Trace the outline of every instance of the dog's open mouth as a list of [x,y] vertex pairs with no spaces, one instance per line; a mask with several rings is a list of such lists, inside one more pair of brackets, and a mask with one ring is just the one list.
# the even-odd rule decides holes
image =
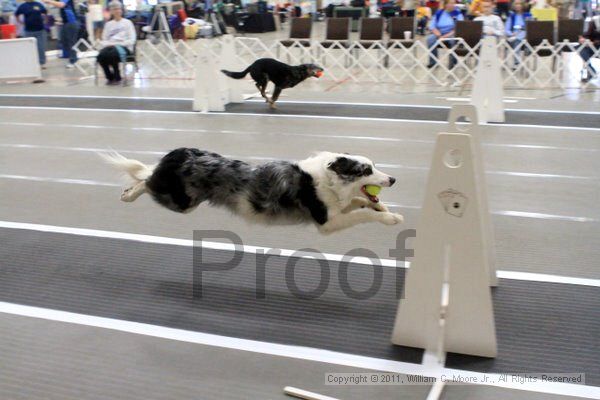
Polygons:
[[378,203],[379,202],[379,198],[376,195],[369,193],[367,186],[366,185],[362,187],[361,186],[361,191],[370,201],[374,203]]

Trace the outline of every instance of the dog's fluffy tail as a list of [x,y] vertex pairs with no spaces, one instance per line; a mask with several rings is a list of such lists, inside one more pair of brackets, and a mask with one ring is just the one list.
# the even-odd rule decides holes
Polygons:
[[221,70],[221,72],[228,76],[234,79],[241,79],[245,77],[248,73],[250,69],[251,68],[247,68],[246,70],[239,72],[234,72],[225,70]]
[[154,168],[153,166],[148,166],[137,160],[127,158],[116,152],[110,152],[108,153],[99,153],[100,156],[108,163],[127,174],[137,181],[141,181],[145,180],[151,176]]

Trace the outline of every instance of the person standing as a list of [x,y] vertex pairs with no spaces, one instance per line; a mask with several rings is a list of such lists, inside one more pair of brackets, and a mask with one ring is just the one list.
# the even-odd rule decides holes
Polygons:
[[136,34],[134,25],[130,20],[123,18],[123,4],[116,0],[109,3],[109,8],[112,19],[105,24],[101,44],[102,48],[97,57],[98,62],[103,69],[109,85],[117,84],[121,81],[121,77],[119,67],[119,63],[124,62],[127,56],[133,53],[136,40]]
[[491,0],[483,0],[481,7],[482,15],[474,19],[474,21],[481,21],[483,24],[483,36],[486,37],[492,36],[497,37],[502,37],[504,34],[504,27],[503,23],[501,19],[498,15],[493,14],[493,5]]
[[[430,29],[432,33],[427,38],[427,44],[430,51],[429,62],[427,66],[429,68],[433,68],[436,64],[438,41],[441,39],[446,39],[454,37],[456,22],[464,20],[462,13],[458,10],[457,11],[455,0],[446,0],[443,9],[437,11],[434,15],[430,23]],[[449,69],[452,69],[456,63],[456,57],[451,53],[449,57]],[[445,43],[447,47],[452,48],[456,42],[450,40]]]
[[26,0],[24,3],[20,4],[15,13],[17,19],[22,15],[25,28],[24,33],[24,37],[31,37],[36,38],[39,63],[43,69],[45,69],[46,59],[47,35],[44,24],[44,19],[47,14],[47,11],[44,5],[34,0]]
[[587,76],[582,78],[582,82],[587,82],[593,78],[596,74],[596,71],[589,61],[593,56],[596,50],[600,48],[600,16],[596,16],[589,22],[589,26],[587,31],[584,35],[579,37],[579,41],[581,49],[580,54],[581,57],[584,62],[584,67],[587,71]]
[[45,3],[56,7],[60,9],[60,13],[63,24],[61,29],[60,38],[62,47],[68,56],[69,61],[66,66],[68,69],[72,69],[77,61],[77,54],[72,48],[78,40],[80,26],[75,9],[74,0],[44,0]]

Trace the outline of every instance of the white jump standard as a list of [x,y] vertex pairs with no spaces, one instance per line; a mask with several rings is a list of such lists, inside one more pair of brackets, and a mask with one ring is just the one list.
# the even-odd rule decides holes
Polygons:
[[229,103],[239,103],[243,102],[244,98],[241,87],[242,82],[229,79],[219,71],[224,68],[236,70],[242,68],[235,54],[235,42],[233,36],[227,35],[222,38],[221,53],[219,59],[215,61],[208,52],[202,54],[197,57],[195,67],[195,83],[193,109],[195,111],[207,112],[212,111],[225,111],[225,105]]
[[422,348],[443,358],[443,353],[451,352],[488,357],[495,357],[497,353],[495,327],[490,286],[495,285],[495,271],[489,259],[490,253],[486,247],[494,245],[487,236],[489,219],[484,218],[484,205],[487,201],[482,190],[480,180],[483,173],[477,170],[483,166],[478,158],[479,150],[472,135],[464,133],[440,133],[437,138],[422,211],[417,227],[417,236],[415,246],[415,259],[407,273],[404,296],[400,301],[392,337],[393,344]]

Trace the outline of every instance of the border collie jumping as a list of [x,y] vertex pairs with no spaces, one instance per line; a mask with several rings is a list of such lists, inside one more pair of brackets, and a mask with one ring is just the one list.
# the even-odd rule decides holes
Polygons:
[[[262,96],[270,106],[271,108],[276,109],[275,103],[283,89],[290,88],[295,86],[309,77],[319,77],[323,74],[323,69],[313,64],[304,64],[296,66],[291,66],[271,58],[263,58],[257,60],[249,66],[246,70],[239,72],[233,72],[225,70],[220,70],[226,75],[235,79],[243,79],[249,72]],[[265,92],[269,81],[271,81],[276,85],[271,98],[269,99]]]
[[171,210],[182,213],[192,212],[200,203],[207,201],[212,205],[224,207],[250,221],[272,225],[314,223],[321,233],[330,233],[368,222],[379,222],[390,226],[403,221],[403,217],[392,212],[365,188],[370,185],[389,188],[396,179],[377,170],[370,159],[361,156],[322,152],[299,162],[275,161],[255,166],[242,161],[227,158],[215,153],[192,148],[179,148],[165,155],[156,166],[148,166],[136,160],[128,159],[117,153],[102,155],[106,160],[132,177],[137,182],[122,193],[121,201],[132,202],[144,193],[149,193],[156,202]]

